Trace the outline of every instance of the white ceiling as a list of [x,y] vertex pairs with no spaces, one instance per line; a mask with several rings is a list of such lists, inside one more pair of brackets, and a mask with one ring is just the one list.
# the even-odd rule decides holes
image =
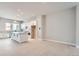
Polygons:
[[13,19],[25,19],[23,20],[28,19],[31,17],[44,14],[51,13],[65,9],[73,7],[78,3],[70,2],[44,2],[46,3],[42,2],[0,2],[0,16],[3,17]]

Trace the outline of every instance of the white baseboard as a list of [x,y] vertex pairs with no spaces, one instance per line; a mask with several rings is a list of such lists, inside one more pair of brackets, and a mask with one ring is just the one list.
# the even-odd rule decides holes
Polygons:
[[[75,44],[67,42],[65,42],[54,40],[50,39],[52,40],[49,39],[47,39],[45,40],[50,41],[60,43],[69,45],[76,46]],[[78,45],[78,47],[79,47],[79,46]]]

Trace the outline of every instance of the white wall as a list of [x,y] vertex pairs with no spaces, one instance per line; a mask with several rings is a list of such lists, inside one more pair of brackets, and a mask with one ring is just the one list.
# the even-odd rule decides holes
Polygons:
[[42,18],[43,17],[39,16],[37,18],[37,36],[39,40],[41,40],[43,36],[42,29],[43,31],[42,24]]
[[75,44],[76,38],[75,40],[75,36],[76,28],[75,30],[76,23],[75,25],[76,21],[76,20],[75,16],[76,18],[75,10],[76,12],[75,7],[72,8],[68,9],[67,9],[53,14],[53,13],[49,15],[47,15],[46,24],[46,38],[49,39],[50,39],[63,42],[71,43]]
[[79,5],[77,5],[76,10],[76,46],[79,47]]
[[40,15],[42,16],[38,16],[37,19],[37,29],[38,39],[44,40],[45,39],[45,35],[46,31],[45,33],[46,27],[46,15]]

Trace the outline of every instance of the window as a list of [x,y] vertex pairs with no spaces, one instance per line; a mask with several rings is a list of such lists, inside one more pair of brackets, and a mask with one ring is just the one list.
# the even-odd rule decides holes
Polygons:
[[16,32],[16,31],[20,31],[20,25],[18,24],[13,24],[12,26],[12,30]]
[[9,23],[5,23],[5,30],[7,31],[11,31],[11,24]]

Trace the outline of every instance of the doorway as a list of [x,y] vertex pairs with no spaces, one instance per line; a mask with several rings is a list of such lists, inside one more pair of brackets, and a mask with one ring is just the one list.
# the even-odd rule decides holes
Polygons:
[[36,39],[36,25],[32,25],[31,28],[31,37],[32,39]]

